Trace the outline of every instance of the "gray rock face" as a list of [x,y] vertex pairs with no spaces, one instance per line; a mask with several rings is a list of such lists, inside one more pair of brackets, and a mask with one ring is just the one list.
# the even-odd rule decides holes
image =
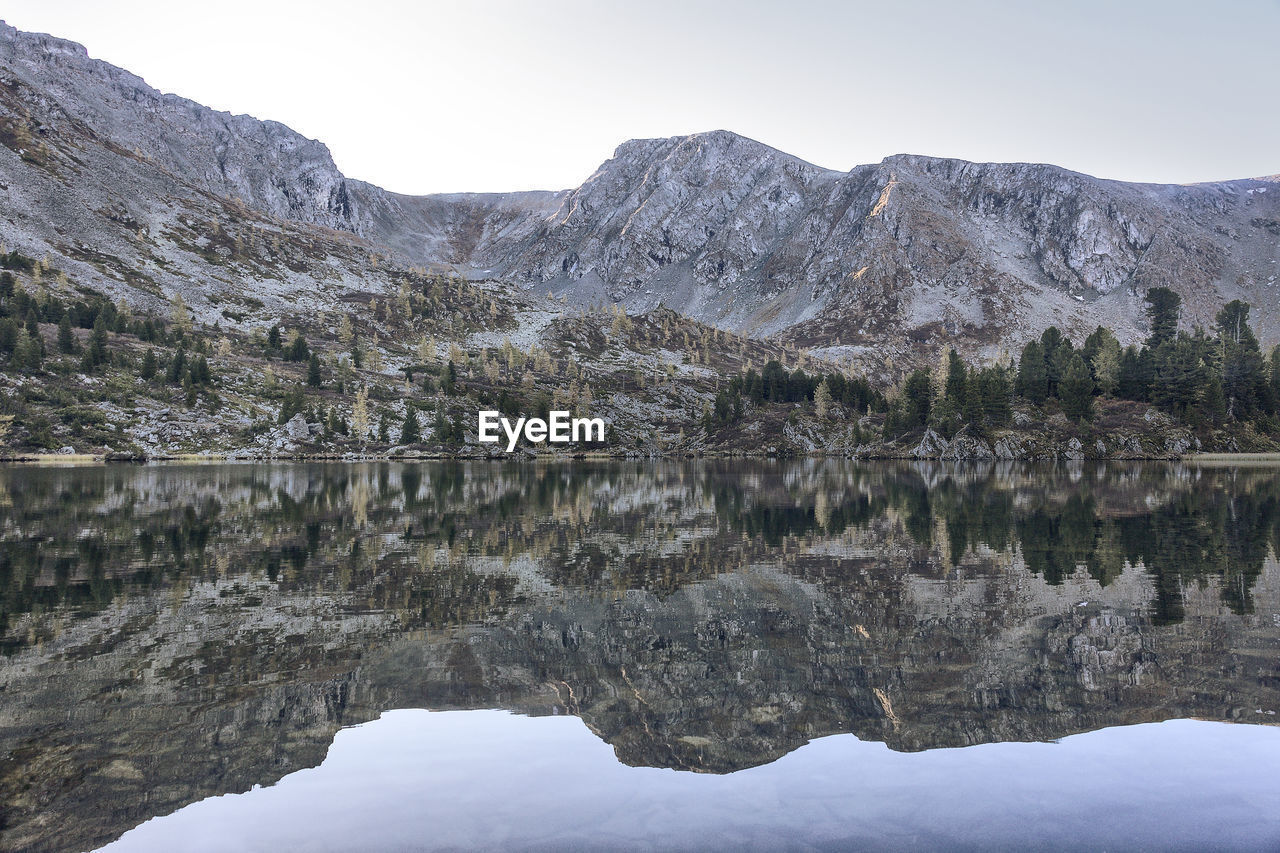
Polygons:
[[[1151,286],[1170,286],[1183,294],[1190,317],[1206,321],[1223,301],[1240,296],[1259,306],[1274,303],[1276,242],[1266,225],[1277,218],[1279,188],[1262,180],[1187,187],[1134,185],[1100,180],[1046,165],[982,164],[904,155],[842,173],[825,170],[731,133],[720,131],[686,137],[625,143],[525,245],[478,244],[471,259],[526,283],[546,283],[584,298],[610,299],[643,309],[664,300],[668,306],[721,325],[761,332],[779,332],[812,346],[891,346],[905,334],[917,344],[959,337],[973,346],[1023,337],[1054,322],[1079,333],[1106,322],[1128,342],[1143,334],[1141,294]],[[1259,307],[1264,335],[1276,335],[1275,310]]]
[[948,442],[931,428],[927,428],[920,442],[907,453],[910,458],[923,459],[940,458],[948,449]]
[[1011,436],[998,439],[995,444],[993,451],[995,458],[1005,460],[1020,459],[1024,458],[1027,454],[1022,442],[1015,436]]
[[306,138],[279,123],[218,112],[178,96],[159,93],[134,74],[89,57],[83,45],[46,35],[27,33],[0,24],[0,54],[4,85],[12,90],[19,86],[39,92],[54,102],[63,120],[82,124],[110,143],[141,155],[214,194],[243,201],[255,209],[279,217],[340,227],[360,220],[351,191],[324,144]]
[[982,439],[966,434],[956,435],[940,456],[945,460],[988,460],[996,458],[996,454],[987,442]]
[[612,299],[635,297],[650,282],[663,278],[669,267],[679,268],[677,277],[722,289],[743,284],[762,285],[765,292],[804,282],[803,269],[765,269],[781,243],[806,214],[811,195],[840,176],[735,134],[718,131],[691,136],[626,142],[580,187],[568,195],[536,241],[514,253],[498,251],[495,256],[517,280],[530,281],[599,279]]
[[305,417],[301,414],[297,414],[285,424],[281,428],[281,432],[284,437],[294,440],[307,440],[310,436],[310,430]]
[[[531,209],[554,208],[556,193],[462,194],[422,197],[402,196],[344,176],[337,168],[326,144],[307,138],[280,123],[217,111],[179,96],[159,92],[128,71],[89,57],[83,45],[50,36],[19,31],[0,22],[0,79],[13,97],[25,100],[44,132],[91,131],[94,141],[150,161],[178,179],[221,198],[233,200],[267,216],[344,230],[369,238],[419,259],[448,260],[451,253],[468,248],[468,236],[497,237],[514,209],[526,218]],[[437,234],[451,234],[451,246],[440,245]],[[475,222],[477,206],[484,210],[485,223]],[[24,112],[7,103],[5,112]]]
[[[115,295],[175,290],[230,278],[209,273],[256,251],[259,267],[239,270],[234,280],[258,282],[267,298],[335,293],[357,274],[351,257],[315,262],[321,273],[293,269],[323,251],[340,256],[352,247],[326,228],[352,233],[369,247],[414,263],[438,263],[567,295],[572,303],[611,300],[639,310],[663,303],[703,321],[756,334],[782,334],[797,343],[882,366],[884,358],[921,360],[946,345],[986,356],[1055,324],[1078,336],[1106,323],[1127,343],[1144,334],[1142,292],[1165,285],[1183,294],[1188,322],[1207,322],[1223,301],[1249,300],[1264,343],[1280,338],[1276,291],[1280,247],[1280,186],[1274,178],[1189,186],[1157,186],[1105,181],[1046,165],[977,163],[903,154],[844,172],[819,167],[727,131],[627,142],[580,187],[562,192],[401,196],[341,175],[325,146],[274,122],[222,113],[153,89],[133,74],[91,58],[75,43],[0,26],[0,177],[10,193],[5,237],[30,255],[48,254],[62,269],[88,264]],[[304,251],[262,251],[284,240],[279,222],[308,225]]]

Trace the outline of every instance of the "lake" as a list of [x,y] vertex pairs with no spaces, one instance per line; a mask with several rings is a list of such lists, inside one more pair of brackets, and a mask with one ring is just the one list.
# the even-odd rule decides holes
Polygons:
[[543,463],[229,464],[0,468],[0,849],[42,851],[566,849],[1274,849],[1280,846],[1280,466],[1220,463],[996,464],[875,463],[809,459]]

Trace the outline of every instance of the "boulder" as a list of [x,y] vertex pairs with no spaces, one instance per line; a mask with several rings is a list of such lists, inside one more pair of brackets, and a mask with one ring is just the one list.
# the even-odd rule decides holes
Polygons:
[[300,413],[297,414],[281,427],[281,433],[283,437],[295,440],[306,440],[310,438],[310,431],[305,417]]
[[1117,458],[1142,458],[1147,455],[1144,450],[1138,437],[1134,435],[1128,435],[1121,438],[1117,443],[1113,456]]
[[989,460],[995,458],[995,454],[989,444],[983,439],[966,434],[956,436],[946,449],[942,452],[941,458],[945,460]]
[[919,443],[907,453],[912,458],[941,458],[948,447],[948,442],[930,428],[926,428],[924,435]]

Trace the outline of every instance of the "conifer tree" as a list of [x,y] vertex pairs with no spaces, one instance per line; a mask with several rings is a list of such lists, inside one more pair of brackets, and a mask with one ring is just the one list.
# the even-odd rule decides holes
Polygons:
[[1041,405],[1046,400],[1048,379],[1043,346],[1040,341],[1031,340],[1024,348],[1020,358],[1017,382],[1017,392],[1035,405]]
[[814,393],[815,414],[819,418],[825,419],[828,416],[832,402],[832,396],[827,382],[824,377],[817,387]]
[[341,318],[338,331],[338,338],[340,343],[344,349],[350,349],[355,337],[355,330],[349,314],[344,313]]
[[1138,401],[1144,401],[1148,399],[1150,379],[1149,370],[1149,361],[1136,347],[1131,345],[1125,349],[1122,355],[1118,372],[1116,392],[1120,398]]
[[139,374],[142,379],[146,381],[153,379],[156,374],[158,366],[157,360],[154,349],[148,348],[143,357]]
[[1215,372],[1210,372],[1202,390],[1197,414],[1201,423],[1207,425],[1219,425],[1226,415],[1226,401],[1219,375]]
[[436,441],[441,444],[449,444],[453,439],[452,431],[453,426],[447,417],[445,410],[442,404],[438,402],[434,412],[433,427],[433,434]]
[[25,328],[30,341],[30,345],[34,347],[38,355],[42,360],[46,353],[40,330],[36,313],[33,306],[27,310],[25,322]]
[[1280,344],[1273,348],[1270,358],[1270,383],[1272,404],[1273,412],[1280,415]]
[[89,347],[93,355],[95,365],[109,361],[109,355],[106,348],[106,344],[108,337],[108,323],[104,314],[99,314],[94,324],[89,341]]
[[1060,384],[1060,396],[1064,412],[1068,418],[1077,421],[1091,420],[1093,415],[1092,404],[1093,383],[1088,367],[1080,353],[1074,353],[1068,363]]
[[76,348],[76,341],[72,331],[70,315],[68,313],[64,313],[58,325],[58,339],[57,339],[59,351],[65,354],[70,354],[75,352]]
[[202,386],[209,384],[212,378],[207,359],[203,354],[191,360],[188,370],[188,374],[195,385]]
[[441,382],[442,389],[446,395],[452,395],[456,387],[457,372],[454,362],[451,358],[446,367],[444,375]]
[[353,434],[363,442],[368,438],[369,427],[368,398],[367,387],[362,386],[357,391],[353,402],[350,423]]
[[1162,343],[1152,355],[1153,372],[1149,393],[1149,400],[1164,409],[1180,417],[1186,416],[1189,410],[1199,399],[1207,372],[1193,339],[1184,333],[1173,340]]
[[[300,389],[294,389],[285,396],[281,403],[281,408],[277,420],[278,424],[282,425],[291,420],[294,416],[303,412],[305,404],[305,400]],[[314,417],[309,420],[315,420]]]
[[420,440],[420,427],[412,404],[407,404],[405,417],[402,424],[400,436],[400,444],[405,445],[418,443]]
[[985,428],[985,410],[978,371],[972,371],[966,379],[966,389],[963,406],[961,410],[962,418],[975,432],[982,433]]
[[19,327],[12,318],[4,317],[0,317],[0,354],[8,353],[12,353],[15,349],[17,343]]
[[1089,360],[1097,387],[1103,394],[1115,394],[1119,381],[1120,366],[1123,351],[1116,337],[1107,329],[1100,326],[1091,338],[1093,342],[1092,346],[1086,343],[1086,356]]
[[1152,349],[1164,342],[1172,340],[1177,333],[1181,303],[1181,296],[1166,287],[1156,287],[1148,290],[1145,295],[1150,332],[1147,341],[1147,346]]
[[178,384],[185,372],[187,361],[186,351],[184,347],[180,345],[170,361],[166,374],[166,381],[170,384]]
[[1222,308],[1216,318],[1222,344],[1222,382],[1229,415],[1239,418],[1248,417],[1261,408],[1269,408],[1270,390],[1267,384],[1264,363],[1257,340],[1248,324],[1250,305],[1235,299]]
[[322,379],[321,376],[321,368],[318,355],[314,352],[312,352],[309,359],[308,368],[307,384],[311,387],[320,388]]
[[12,363],[17,369],[32,372],[37,372],[41,369],[42,359],[42,349],[38,339],[30,334],[25,328],[18,332],[12,359]]
[[308,360],[309,349],[304,337],[300,331],[295,333],[285,354],[286,359],[290,361],[299,362]]
[[955,350],[951,349],[948,354],[946,376],[944,388],[944,395],[958,411],[964,411],[966,400],[966,369],[963,361]]
[[927,425],[930,417],[932,400],[930,374],[928,370],[918,369],[909,376],[903,387],[903,395],[905,428],[909,430]]
[[1008,423],[1012,415],[1010,401],[1011,389],[1008,371],[1003,367],[989,367],[982,371],[979,383],[985,421],[994,426],[1000,426]]
[[181,295],[175,292],[170,301],[170,317],[176,331],[183,336],[190,333],[192,321],[191,313]]
[[1055,326],[1051,326],[1043,332],[1040,340],[1044,355],[1046,376],[1046,397],[1055,397],[1059,396],[1059,386],[1073,352],[1073,345]]

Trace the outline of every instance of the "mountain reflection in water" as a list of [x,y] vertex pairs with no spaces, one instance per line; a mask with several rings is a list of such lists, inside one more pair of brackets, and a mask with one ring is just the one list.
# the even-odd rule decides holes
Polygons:
[[[1104,728],[1178,718],[1274,724],[1280,703],[1280,468],[1154,464],[1073,466],[878,464],[804,460],[792,462],[239,465],[0,469],[0,849],[71,850],[103,845],[144,821],[209,797],[245,791],[321,763],[337,731],[395,709],[503,709],[533,716],[574,715],[625,765],[725,774],[770,764],[819,737],[852,732],[865,750],[906,752],[1012,741],[1046,741]],[[1203,815],[1226,803],[1236,790],[1221,779],[1199,794]],[[1240,779],[1253,778],[1264,751],[1250,747],[1232,756]],[[1238,838],[1275,838],[1261,817],[1237,825]],[[1275,731],[1248,725],[1245,735],[1267,737]]]

